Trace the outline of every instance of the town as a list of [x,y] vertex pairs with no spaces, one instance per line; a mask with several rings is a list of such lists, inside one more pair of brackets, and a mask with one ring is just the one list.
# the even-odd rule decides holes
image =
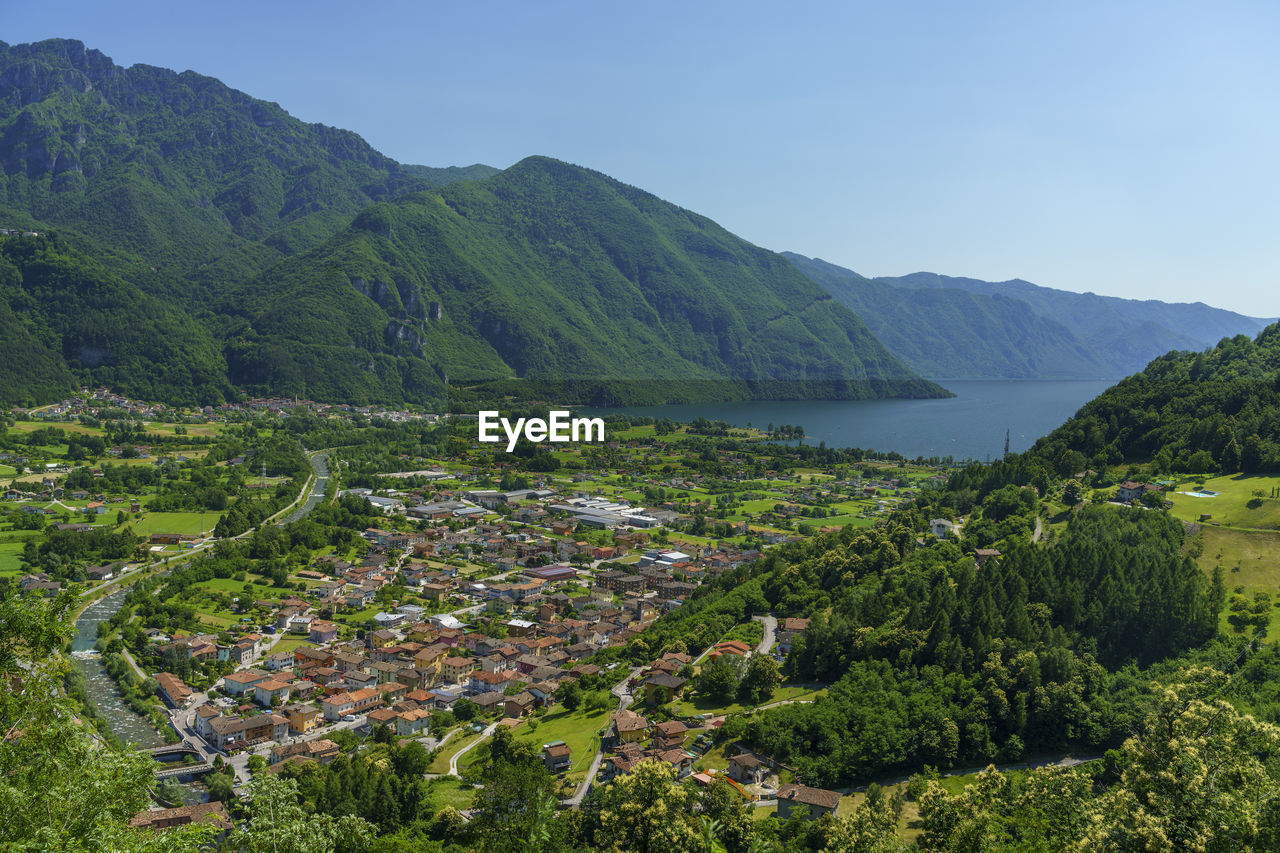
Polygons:
[[[642,631],[712,582],[762,557],[764,550],[851,525],[866,526],[944,471],[898,459],[802,465],[766,431],[732,431],[724,424],[614,424],[607,444],[518,453],[483,452],[471,420],[270,400],[185,412],[88,389],[80,396],[40,410],[12,413],[10,438],[0,461],[12,471],[5,497],[8,562],[0,563],[0,581],[51,595],[68,582],[85,585],[85,599],[123,598],[81,663],[105,665],[134,711],[144,714],[167,743],[151,747],[159,779],[202,779],[215,799],[138,817],[149,824],[200,818],[258,774],[329,761],[381,731],[426,748],[433,788],[465,816],[491,736],[500,728],[536,747],[557,779],[562,806],[577,806],[588,792],[651,757],[704,785],[726,780],[748,801],[787,815],[796,802],[814,817],[835,809],[841,795],[794,783],[794,772],[763,756],[727,749],[719,732],[727,714],[699,688],[698,673],[728,668],[735,682],[754,685],[751,706],[814,699],[824,687],[783,683],[779,664],[807,621],[750,613],[731,625],[711,625],[703,647],[646,657]],[[347,446],[303,453],[285,437],[304,438],[308,447],[337,430]],[[421,446],[426,433],[451,452],[430,456],[388,450]],[[683,442],[708,447],[693,455]]]

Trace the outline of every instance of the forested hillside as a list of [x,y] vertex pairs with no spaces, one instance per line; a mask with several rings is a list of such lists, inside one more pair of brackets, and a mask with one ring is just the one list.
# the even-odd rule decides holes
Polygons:
[[[52,40],[32,45],[0,46],[0,226],[57,231],[68,245],[170,309],[191,315],[200,364],[226,366],[217,378],[187,378],[180,370],[153,382],[152,399],[216,402],[232,383],[260,392],[353,403],[414,401],[442,405],[445,395],[522,394],[583,402],[612,403],[744,398],[945,396],[887,352],[856,317],[777,256],[739,240],[710,221],[594,172],[544,158],[530,158],[502,174],[487,166],[436,169],[398,164],[349,131],[302,123],[281,109],[198,74],[138,65],[125,69],[75,40]],[[39,336],[46,349],[67,351],[61,367],[19,328],[2,344],[48,364],[14,387],[11,398],[49,400],[56,385],[81,367],[71,355],[78,342]],[[33,324],[57,328],[40,306]],[[202,348],[211,338],[222,352],[208,359]]]
[[1028,379],[1091,378],[1116,375],[1116,365],[1103,352],[1085,345],[1061,324],[1036,314],[1024,301],[1004,296],[975,294],[956,289],[902,287],[865,277],[821,260],[785,253],[796,267],[860,316],[889,350],[925,376],[943,378],[1005,378]]
[[[881,346],[859,319],[776,255],[738,239],[711,221],[593,171],[535,156],[484,182],[466,182],[369,208],[337,237],[243,285],[223,307],[228,313],[243,312],[247,325],[238,335],[231,357],[234,380],[248,387],[283,387],[308,396],[408,396],[432,375],[458,385],[518,377],[565,396],[597,400],[661,399],[935,396],[946,392],[919,379]],[[330,372],[318,377],[312,365],[327,364]]]
[[1142,463],[1154,474],[1204,474],[1216,471],[1250,474],[1280,472],[1280,323],[1268,327],[1254,339],[1238,335],[1203,353],[1172,352],[1154,360],[1143,371],[1125,379],[1082,407],[1077,414],[1025,452],[987,466],[974,465],[952,477],[955,492],[975,494],[980,498],[1008,483],[1044,485],[1054,480],[1090,472],[1105,472],[1109,467]]
[[1225,337],[1259,332],[1268,321],[1198,304],[1126,299],[1045,288],[1020,280],[997,283],[925,273],[870,279],[834,264],[792,253],[784,253],[800,270],[857,313],[894,354],[926,376],[938,378],[1117,378],[1140,370],[1148,361],[1171,350],[1204,350]]
[[164,399],[183,404],[220,400],[231,394],[221,349],[206,329],[174,307],[147,293],[55,237],[0,237],[0,329],[8,332],[0,341],[10,357],[0,360],[0,404],[30,404],[66,394],[79,384],[109,386],[131,396],[148,399]]
[[1130,701],[1142,682],[1120,671],[1127,665],[1147,666],[1205,643],[1215,635],[1224,594],[1182,553],[1183,525],[1162,514],[1091,507],[1071,521],[1067,535],[1045,549],[1023,544],[978,567],[973,556],[950,542],[918,547],[910,524],[923,525],[918,516],[902,515],[891,525],[821,537],[813,544],[770,555],[749,580],[740,577],[680,608],[646,633],[650,649],[680,642],[695,652],[753,611],[812,618],[786,660],[786,675],[799,681],[831,683],[830,694],[810,704],[785,706],[726,723],[727,733],[797,768],[810,785],[846,785],[929,764],[942,768],[1020,759],[1026,752],[1059,749],[1100,750],[1118,743],[1135,719]]

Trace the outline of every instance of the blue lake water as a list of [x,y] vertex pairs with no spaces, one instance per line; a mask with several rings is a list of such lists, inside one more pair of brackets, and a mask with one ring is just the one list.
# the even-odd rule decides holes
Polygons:
[[1084,404],[1115,383],[1107,380],[950,380],[938,382],[957,395],[953,398],[924,400],[803,401],[760,401],[640,407],[593,410],[593,414],[616,412],[662,417],[688,422],[701,416],[739,426],[798,425],[804,428],[806,445],[824,441],[828,447],[853,447],[898,452],[910,458],[935,456],[983,460],[1002,456],[1007,429],[1012,452],[1021,452],[1069,418]]

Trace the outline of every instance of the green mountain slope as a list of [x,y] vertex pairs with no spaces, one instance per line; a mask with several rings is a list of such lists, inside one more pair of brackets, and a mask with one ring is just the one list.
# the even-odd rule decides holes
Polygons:
[[1118,378],[1142,369],[1152,359],[1172,350],[1204,350],[1225,337],[1257,334],[1269,321],[1203,305],[1133,300],[1055,290],[1019,280],[998,283],[926,273],[870,279],[828,262],[789,252],[784,253],[799,270],[857,313],[894,354],[925,376],[955,378]]
[[[709,221],[596,173],[535,157],[501,174],[487,167],[431,169],[395,163],[351,132],[299,122],[281,109],[198,74],[138,65],[125,69],[75,40],[50,40],[35,45],[0,46],[0,223],[55,231],[60,257],[97,262],[84,280],[124,282],[139,341],[172,341],[172,317],[187,314],[188,349],[144,348],[155,365],[137,369],[156,379],[151,397],[218,400],[233,382],[253,391],[357,402],[440,399],[446,388],[466,396],[517,393],[601,403],[743,398],[930,396],[947,392],[921,379],[883,348],[857,317],[798,273],[781,257],[749,245]],[[101,364],[81,357],[72,335],[82,332],[49,304],[37,303],[33,323],[49,332],[11,345],[34,354],[42,340],[52,374],[11,391],[17,397],[42,396],[67,378],[125,371],[133,351],[115,341]]]
[[[533,157],[484,182],[460,183],[372,207],[326,244],[281,264],[240,289],[223,308],[241,313],[248,325],[235,344],[233,379],[250,387],[301,385],[296,393],[348,396],[413,394],[432,375],[461,386],[520,379],[574,398],[594,401],[699,399],[768,396],[772,398],[930,396],[946,393],[919,378],[884,349],[855,315],[797,272],[784,258],[737,239],[713,222],[597,173],[547,158]],[[318,389],[310,364],[334,365]]]
[[1171,350],[1201,350],[1212,346],[1223,338],[1240,334],[1255,335],[1272,320],[1250,317],[1199,303],[1167,303],[1156,300],[1133,300],[1087,293],[1082,294],[1048,288],[1020,280],[997,283],[925,273],[917,273],[897,278],[879,278],[875,280],[906,288],[945,288],[986,296],[1002,296],[1021,300],[1042,317],[1058,322],[1117,369],[1111,376],[1127,375],[1142,368],[1148,361]]
[[898,287],[826,262],[791,253],[783,253],[799,270],[860,316],[889,350],[925,376],[953,378],[1096,378],[1114,375],[1116,367],[1060,324],[1037,315],[1025,302],[999,295],[986,296],[955,289]]
[[1215,470],[1242,470],[1248,473],[1280,471],[1280,324],[1272,324],[1253,339],[1243,335],[1224,340],[1206,353],[1172,352],[1153,360],[1144,370],[1124,380],[1085,405],[1070,421],[1039,441],[1029,453],[1065,468],[1080,470],[1082,459],[1110,462],[1156,460],[1161,470],[1204,472]]
[[372,202],[402,193],[494,174],[493,168],[437,169],[402,165],[379,153],[353,132],[296,120],[277,105],[253,98],[206,76],[141,65],[124,69],[78,41],[57,39],[31,44],[0,47],[0,210],[20,210],[45,223],[91,241],[86,245],[151,290],[162,290],[193,305],[201,304],[218,280],[254,274],[282,256],[313,245],[348,223],[351,216]]
[[7,357],[0,361],[0,404],[27,404],[44,401],[67,392],[75,384],[105,385],[134,396],[189,404],[220,400],[231,393],[221,350],[208,331],[175,309],[137,288],[56,238],[0,237],[0,346]]

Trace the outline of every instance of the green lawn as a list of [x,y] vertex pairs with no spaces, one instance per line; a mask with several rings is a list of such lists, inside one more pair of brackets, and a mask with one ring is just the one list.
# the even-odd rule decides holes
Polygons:
[[15,432],[30,433],[48,427],[53,427],[68,433],[75,433],[89,435],[105,435],[101,428],[90,427],[77,423],[62,423],[38,421],[22,421],[14,424],[12,428]]
[[235,618],[214,613],[197,610],[197,619],[202,623],[218,629],[230,627],[238,622]]
[[[1171,512],[1174,516],[1187,521],[1197,521],[1202,514],[1211,515],[1210,524],[1242,528],[1280,530],[1280,499],[1271,499],[1272,490],[1280,487],[1280,477],[1234,475],[1207,479],[1203,488],[1219,494],[1213,497],[1195,497],[1185,494],[1174,493],[1167,496],[1173,504]],[[1193,492],[1198,488],[1187,481],[1177,487],[1177,492]],[[1260,497],[1254,492],[1262,492]],[[1251,501],[1257,505],[1250,507]]]
[[[213,436],[219,434],[223,428],[223,424],[184,424],[188,436]],[[144,428],[149,432],[169,436],[176,436],[175,424],[167,423],[147,423]]]
[[170,533],[191,535],[212,531],[220,519],[223,513],[210,511],[203,514],[203,530],[202,526],[202,514],[198,512],[145,512],[140,519],[132,520],[128,523],[136,534],[146,536],[156,533]]
[[444,774],[448,772],[451,758],[469,744],[475,741],[480,737],[479,733],[464,735],[454,734],[429,766],[428,772],[438,774]]
[[725,751],[727,744],[722,744],[711,749],[695,762],[695,770],[704,771],[711,769],[719,771],[723,771],[727,769],[729,763]]
[[537,719],[536,731],[531,729],[530,722],[523,723],[512,731],[516,739],[530,743],[540,750],[542,745],[558,740],[566,743],[572,751],[572,767],[567,775],[570,780],[580,781],[585,775],[599,747],[600,731],[608,725],[612,710],[589,712],[582,708],[572,713],[562,708]]
[[843,527],[847,525],[851,525],[855,527],[873,527],[877,519],[864,517],[860,515],[841,515],[822,519],[816,519],[811,521],[816,527]]
[[20,558],[25,546],[25,542],[20,541],[16,542],[6,542],[0,543],[0,575],[11,574],[15,575],[23,573]]
[[435,810],[448,806],[460,811],[471,808],[477,789],[456,778],[450,777],[430,780],[429,785],[430,794]]
[[291,636],[278,642],[271,650],[272,654],[284,652],[291,653],[301,647],[309,647],[314,648],[318,646],[305,637],[301,636]]
[[[1240,586],[1248,597],[1254,592],[1269,592],[1275,597],[1280,591],[1280,551],[1280,532],[1249,531],[1207,526],[1200,527],[1204,547],[1197,563],[1210,576],[1216,566],[1221,566],[1224,572],[1224,580],[1229,594]],[[1268,634],[1271,639],[1280,636],[1280,610],[1273,608]],[[1230,610],[1224,607],[1220,615],[1220,623],[1224,631],[1231,631],[1227,620]]]
[[[718,716],[746,712],[759,706],[745,706],[736,701],[726,705],[720,704],[710,697],[696,696],[692,699],[682,699],[670,705],[674,716],[692,716],[706,713]],[[783,685],[774,691],[773,696],[765,704],[771,704],[783,701],[811,701],[828,693],[827,688],[817,689],[807,686]]]
[[273,598],[297,594],[293,589],[271,585],[261,585],[252,582],[259,576],[250,574],[247,581],[239,581],[229,578],[214,578],[199,582],[192,586],[225,593],[235,597],[244,595],[243,588],[247,582],[252,588],[252,595],[253,599]]

